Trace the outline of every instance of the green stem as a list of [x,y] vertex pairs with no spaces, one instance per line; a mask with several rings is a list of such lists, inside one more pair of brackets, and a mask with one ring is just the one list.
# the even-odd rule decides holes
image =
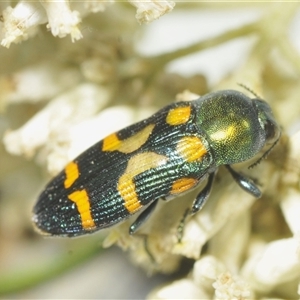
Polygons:
[[246,36],[257,32],[258,30],[257,23],[253,23],[231,30],[209,39],[201,41],[180,49],[157,55],[158,56],[141,57],[128,61],[121,65],[119,71],[119,75],[125,79],[140,78],[141,76],[150,80],[156,73],[164,68],[167,64],[176,59],[199,52],[199,51],[220,45],[233,39]]
[[205,49],[211,48],[229,41],[233,39],[246,36],[254,33],[258,30],[257,23],[253,23],[231,30],[230,30],[215,37],[202,41],[196,43],[186,47],[170,52],[162,54],[149,58],[152,62],[154,61],[161,69],[165,65],[174,60],[180,58],[184,56],[190,55]]
[[282,37],[282,38],[278,44],[278,47],[281,52],[286,59],[290,62],[293,67],[294,67],[298,74],[300,74],[300,56],[298,52],[291,43],[286,37]]
[[99,253],[102,250],[99,246],[99,241],[95,244],[86,245],[85,247],[79,246],[74,250],[70,253],[66,252],[58,257],[54,257],[46,262],[45,261],[37,262],[36,261],[34,265],[30,264],[24,269],[16,271],[6,272],[0,275],[0,294],[1,296],[21,291],[37,285],[53,278],[83,263]]

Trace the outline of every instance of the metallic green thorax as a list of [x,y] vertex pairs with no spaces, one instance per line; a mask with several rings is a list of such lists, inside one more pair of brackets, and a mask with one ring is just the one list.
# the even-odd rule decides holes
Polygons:
[[[197,100],[198,112],[198,116],[197,123],[206,136],[210,146],[211,150],[214,154],[215,162],[217,166],[225,164],[233,164],[248,160],[256,155],[263,147],[266,143],[268,138],[264,127],[266,119],[274,120],[268,117],[271,111],[267,103],[261,100],[251,99],[238,91],[227,90],[206,95]],[[257,106],[256,101],[260,101]],[[276,138],[278,139],[278,132]]]

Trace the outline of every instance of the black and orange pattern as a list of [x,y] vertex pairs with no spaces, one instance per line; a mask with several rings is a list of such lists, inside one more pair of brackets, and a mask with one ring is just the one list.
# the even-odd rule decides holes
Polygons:
[[[274,146],[280,135],[280,130],[272,115],[270,108],[264,101],[257,99],[252,100],[241,93],[234,91],[221,91],[198,98],[198,100],[174,103],[164,108],[149,118],[110,135],[84,152],[72,162],[46,186],[35,206],[33,220],[36,226],[43,234],[65,236],[78,236],[111,226],[152,205],[160,198],[169,199],[193,189],[204,179],[208,177],[211,183],[219,165],[227,165],[250,159],[267,145],[266,153]],[[247,191],[256,196],[261,196],[259,191],[252,181],[229,169],[235,180]],[[191,211],[199,210],[208,198],[210,186],[209,183],[197,198]],[[139,226],[132,226],[131,233],[137,230]],[[228,159],[220,151],[226,152]]]

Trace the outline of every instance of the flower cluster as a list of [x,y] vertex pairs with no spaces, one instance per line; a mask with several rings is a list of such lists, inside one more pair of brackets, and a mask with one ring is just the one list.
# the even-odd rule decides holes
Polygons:
[[[106,8],[113,0],[106,0],[69,2],[68,0],[56,1],[40,0],[42,1],[32,1],[24,0],[18,2],[14,8],[10,6],[4,7],[2,13],[2,19],[0,23],[0,38],[2,46],[9,48],[12,43],[17,43],[30,37],[35,35],[38,31],[38,26],[47,23],[47,27],[55,37],[63,37],[70,35],[73,42],[82,38],[82,34],[79,28],[79,25],[83,17],[90,13],[94,13],[105,10]],[[173,1],[163,0],[165,1],[149,0],[128,1],[137,8],[137,12],[136,17],[139,23],[148,23],[158,18],[168,12],[172,10],[175,5]]]
[[[168,74],[163,67],[174,59],[249,34],[256,34],[258,42],[254,45],[246,63],[221,82],[215,89],[239,89],[247,94],[236,82],[242,82],[261,94],[267,95],[276,117],[285,128],[291,128],[294,124],[294,130],[288,133],[284,130],[279,142],[267,158],[249,171],[245,165],[234,166],[257,181],[264,195],[258,201],[238,187],[226,171],[220,168],[209,201],[201,211],[193,216],[188,216],[184,213],[191,207],[196,191],[168,203],[160,200],[153,215],[140,229],[136,236],[130,236],[127,230],[133,219],[111,229],[102,246],[107,247],[116,244],[129,252],[134,263],[140,266],[150,274],[157,272],[171,273],[179,268],[184,258],[193,260],[193,266],[185,277],[155,290],[148,297],[158,299],[192,298],[205,299],[248,299],[272,297],[295,298],[300,296],[300,165],[299,96],[299,58],[289,47],[288,41],[277,37],[277,31],[271,35],[266,30],[273,30],[274,19],[280,28],[287,23],[289,9],[276,8],[275,12],[260,22],[245,27],[188,47],[156,57],[143,57],[135,52],[132,46],[134,33],[138,32],[135,19],[131,24],[126,11],[118,14],[117,20],[110,16],[108,21],[93,17],[92,13],[105,10],[108,15],[110,1],[24,1],[18,1],[14,8],[1,4],[0,38],[2,46],[7,47],[37,34],[40,25],[45,24],[54,37],[71,36],[72,43],[67,39],[53,39],[50,34],[43,41],[45,53],[41,53],[38,39],[32,40],[18,57],[13,51],[20,48],[4,49],[9,59],[3,60],[0,81],[0,110],[5,113],[13,106],[15,111],[7,113],[14,123],[18,124],[19,128],[5,131],[2,138],[7,153],[35,159],[38,164],[47,168],[49,174],[55,175],[72,159],[88,147],[108,134],[147,117],[164,104],[161,99],[169,103],[177,93],[180,100],[192,99],[207,92],[206,78],[199,74],[186,78],[177,74]],[[151,22],[173,9],[174,2],[166,0],[127,0],[137,8],[136,19],[141,23]],[[279,59],[273,47],[285,53],[289,62],[296,58],[296,63],[291,64]],[[91,17],[87,26],[90,30],[84,32],[79,26],[86,16]],[[1,213],[6,219],[2,223],[9,225],[10,213]],[[178,94],[188,87],[196,94],[186,92]],[[29,103],[30,109],[23,110],[22,106]],[[32,203],[36,193],[27,197]],[[13,201],[7,201],[11,213]],[[130,100],[135,101],[135,106],[127,104]],[[25,124],[19,125],[20,115]],[[121,41],[118,27],[125,41]],[[31,205],[22,199],[22,204]],[[0,174],[6,172],[3,167]]]

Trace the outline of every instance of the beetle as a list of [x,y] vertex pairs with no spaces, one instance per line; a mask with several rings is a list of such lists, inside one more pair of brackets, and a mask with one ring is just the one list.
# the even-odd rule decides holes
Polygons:
[[265,101],[258,98],[251,99],[244,94],[234,90],[223,90],[203,95],[198,100],[177,102],[166,106],[150,117],[117,132],[111,134],[88,149],[72,161],[48,184],[39,197],[33,211],[33,222],[40,232],[47,235],[73,237],[90,233],[116,224],[141,211],[141,213],[129,228],[129,233],[133,234],[145,221],[153,211],[159,199],[170,200],[195,188],[206,178],[208,182],[195,199],[189,213],[197,213],[203,206],[209,197],[215,175],[219,167],[224,165],[237,183],[247,192],[256,197],[262,196],[260,190],[252,180],[234,170],[231,165],[253,159],[261,152],[263,153],[255,164],[267,155],[280,138],[281,130],[273,116],[270,106]]

